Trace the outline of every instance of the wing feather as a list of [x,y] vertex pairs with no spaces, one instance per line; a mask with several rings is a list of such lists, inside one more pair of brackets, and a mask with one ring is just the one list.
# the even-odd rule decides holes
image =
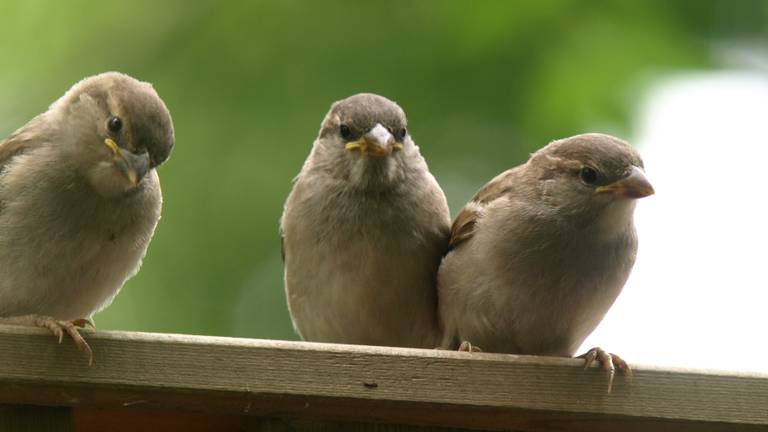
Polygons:
[[493,179],[478,191],[471,201],[465,206],[457,216],[451,228],[451,234],[449,244],[449,250],[455,248],[461,244],[471,239],[474,235],[477,223],[482,217],[484,209],[492,202],[510,193],[513,189],[516,183],[518,168],[513,168],[502,173]]
[[0,174],[6,165],[16,156],[23,153],[27,150],[34,147],[40,140],[36,139],[43,125],[44,117],[41,115],[34,118],[7,138],[0,143]]

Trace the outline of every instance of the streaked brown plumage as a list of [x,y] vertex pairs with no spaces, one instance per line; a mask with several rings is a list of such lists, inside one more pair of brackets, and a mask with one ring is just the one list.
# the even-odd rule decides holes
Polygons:
[[370,94],[359,94],[334,103],[322,124],[320,132],[286,202],[281,224],[283,236],[286,294],[295,329],[308,341],[435,348],[441,339],[437,321],[435,280],[438,265],[447,248],[450,218],[445,197],[407,131],[405,114],[397,104],[381,96]]
[[162,197],[156,168],[168,158],[174,143],[174,132],[169,112],[151,85],[115,72],[90,77],[76,84],[44,113],[31,120],[0,144],[0,323],[36,325],[48,328],[60,338],[66,333],[73,337],[79,348],[90,353],[90,349],[75,327],[86,323],[93,314],[109,304],[127,279],[137,273],[160,216]]
[[531,156],[529,162],[502,173],[483,187],[458,215],[452,227],[449,252],[442,263],[438,276],[441,319],[444,329],[443,348],[456,348],[461,341],[467,341],[491,352],[564,356],[573,356],[583,341],[595,328],[621,291],[635,260],[637,241],[633,220],[635,199],[652,194],[653,190],[643,175],[641,158],[632,147],[617,138],[600,134],[585,134],[553,142]]

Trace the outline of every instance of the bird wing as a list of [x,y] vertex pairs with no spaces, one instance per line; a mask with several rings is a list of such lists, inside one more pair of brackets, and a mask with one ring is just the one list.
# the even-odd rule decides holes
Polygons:
[[514,188],[517,169],[513,168],[502,173],[493,179],[478,191],[471,201],[466,205],[457,216],[451,228],[451,232],[449,244],[449,250],[453,249],[462,243],[470,239],[474,235],[477,222],[482,216],[483,211],[488,204],[496,200],[510,192]]
[[[42,116],[37,116],[25,125],[17,130],[7,138],[0,142],[0,177],[4,175],[8,164],[17,156],[32,148],[40,141],[36,138],[38,134],[35,131],[39,129],[43,121]],[[2,210],[4,202],[0,201],[0,213]]]
[[37,135],[35,131],[40,129],[41,124],[43,120],[42,116],[37,116],[30,121],[25,125],[17,130],[2,142],[0,142],[0,175],[5,166],[16,156],[35,145]]

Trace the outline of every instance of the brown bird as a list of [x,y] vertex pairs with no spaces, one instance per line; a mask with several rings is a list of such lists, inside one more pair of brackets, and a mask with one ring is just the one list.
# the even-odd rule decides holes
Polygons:
[[[643,163],[638,153],[626,142],[604,134],[584,134],[553,142],[532,155],[528,162],[502,173],[481,189],[459,214],[452,227],[449,252],[441,265],[438,276],[441,321],[444,329],[443,348],[454,348],[465,342],[491,352],[571,357],[602,319],[621,291],[635,261],[638,240],[632,219],[637,199],[655,193],[643,170]],[[596,357],[611,371],[613,362],[628,373],[630,369],[622,359],[596,348],[585,354],[588,366]]]
[[450,217],[446,199],[407,130],[405,113],[397,104],[381,96],[370,94],[359,94],[334,103],[323,121],[320,132],[286,202],[281,224],[283,238],[285,285],[289,308],[296,330],[305,340],[342,343],[434,348],[440,342],[437,314],[435,278],[441,258],[446,251],[450,226]]
[[0,322],[46,327],[61,339],[67,332],[92,361],[91,349],[76,329],[109,304],[126,281],[138,271],[160,216],[162,197],[156,168],[169,157],[175,139],[170,113],[151,85],[122,74],[113,72],[90,77],[76,84],[44,113],[34,118],[0,143]]

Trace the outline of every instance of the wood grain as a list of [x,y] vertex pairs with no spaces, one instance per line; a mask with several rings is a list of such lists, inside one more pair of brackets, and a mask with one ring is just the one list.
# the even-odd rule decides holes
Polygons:
[[[307,343],[181,335],[115,332],[89,332],[84,334],[94,351],[95,364],[88,368],[87,359],[69,343],[58,345],[53,337],[42,330],[0,325],[0,403],[80,407],[75,411],[92,409],[130,412],[134,410],[162,410],[220,416],[219,421],[230,421],[231,416],[269,418],[291,423],[332,424],[339,421],[489,430],[561,431],[590,429],[594,431],[627,430],[723,431],[728,430],[768,430],[768,375],[663,369],[636,366],[632,380],[617,377],[612,394],[608,394],[605,374],[596,368],[584,371],[579,360],[572,359]],[[291,430],[325,430],[319,427]]]

